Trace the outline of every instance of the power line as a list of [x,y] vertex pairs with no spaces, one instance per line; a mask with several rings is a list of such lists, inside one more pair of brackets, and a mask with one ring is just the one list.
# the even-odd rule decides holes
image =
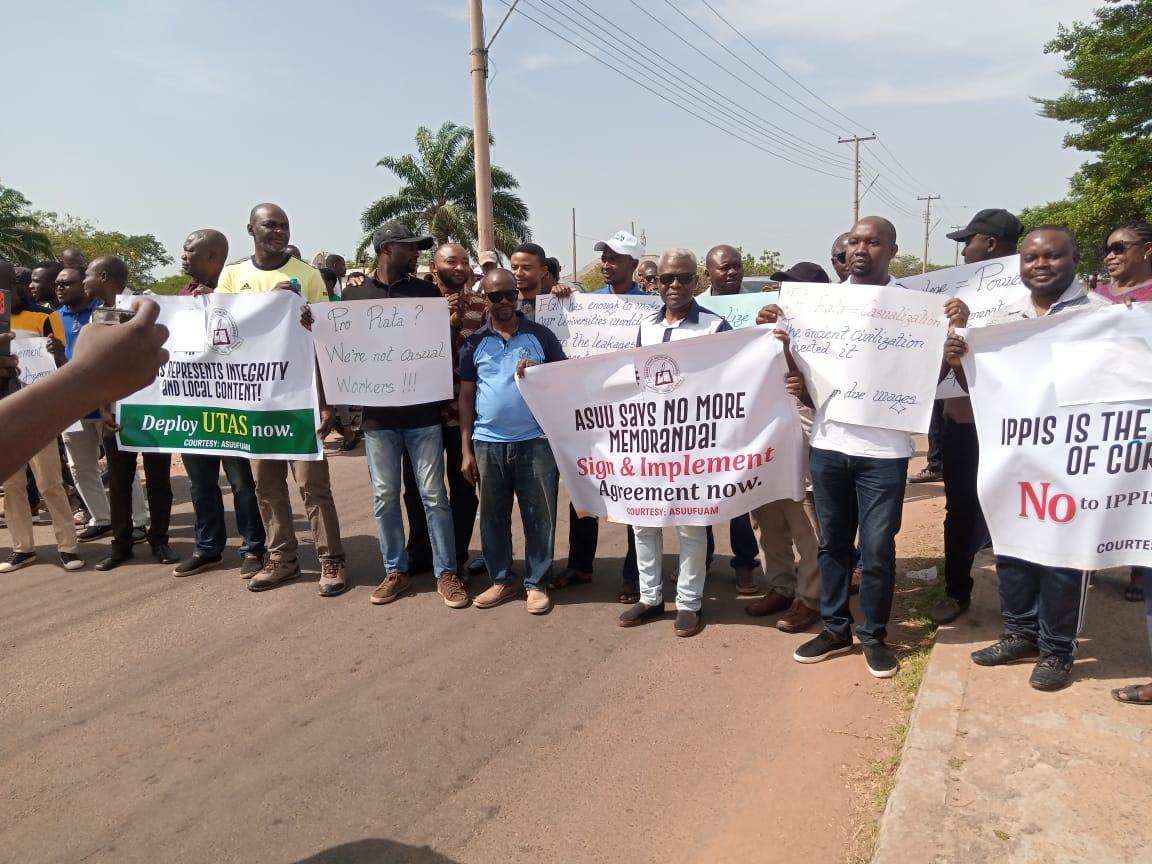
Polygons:
[[922,187],[925,186],[918,179],[907,170],[891,150],[886,145],[883,139],[878,138],[878,142],[887,154],[894,160],[896,164],[910,180]]
[[[587,26],[554,6],[549,0],[534,0],[538,10],[557,26],[566,27],[565,23],[538,7],[542,3],[579,29],[592,36],[581,36],[594,44],[606,40],[614,42],[622,53],[616,60],[630,65],[637,73],[649,78],[655,74],[675,91],[683,87],[698,94],[699,107],[707,113],[714,109],[709,102],[709,95],[686,81],[674,70],[665,70],[644,56],[630,57],[633,48],[611,34],[613,30],[621,30],[616,24],[578,0],[607,26],[602,27],[564,0],[555,0],[592,26]],[[761,122],[756,124],[747,119],[735,117],[733,122],[744,123],[752,134],[764,136],[804,157],[817,160],[834,169],[846,168],[846,161],[834,154],[825,157],[821,148],[797,138],[794,134],[744,106],[740,109]],[[724,94],[682,69],[681,73],[699,84],[715,98],[727,103],[734,102]],[[643,63],[645,68],[635,68]],[[670,80],[669,75],[677,80]]]
[[[834,174],[811,165],[796,161],[764,146],[755,140],[751,140],[729,129],[717,127],[713,121],[652,87],[625,71],[607,62],[600,57],[572,41],[545,24],[525,12],[522,8],[517,8],[519,15],[566,44],[630,81],[656,97],[702,121],[709,127],[781,160],[815,173],[841,180],[847,179],[844,175]],[[500,0],[506,5],[510,5],[509,0]]]

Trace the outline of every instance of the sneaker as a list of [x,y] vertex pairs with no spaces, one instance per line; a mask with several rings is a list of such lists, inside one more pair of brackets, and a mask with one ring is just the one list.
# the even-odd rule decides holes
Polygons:
[[106,536],[112,532],[112,528],[110,524],[104,524],[102,525],[93,525],[86,528],[77,534],[77,539],[82,542],[89,542]]
[[461,579],[453,572],[445,572],[437,581],[437,592],[447,607],[452,608],[465,608],[472,602]]
[[868,670],[873,677],[884,679],[893,677],[899,672],[899,664],[893,652],[882,642],[862,643],[862,648]]
[[914,484],[932,482],[937,482],[942,480],[942,469],[929,466],[927,466],[916,474],[912,475],[908,478],[908,483]]
[[796,633],[807,631],[815,624],[821,620],[820,611],[807,606],[799,600],[795,600],[785,614],[778,619],[775,626],[783,632]]
[[678,610],[675,620],[674,629],[676,637],[690,637],[699,633],[703,627],[702,612],[698,611],[684,610]]
[[216,554],[215,556],[197,552],[174,568],[172,572],[172,576],[179,577],[188,576],[218,566],[222,560],[222,556]]
[[494,607],[515,598],[518,593],[518,588],[514,585],[507,585],[496,583],[476,597],[473,602],[474,607],[483,609]]
[[632,627],[641,625],[649,621],[661,619],[665,614],[665,604],[662,602],[656,605],[648,605],[638,601],[622,613],[618,620],[618,627]]
[[251,578],[260,572],[263,568],[264,564],[264,560],[263,556],[252,553],[245,553],[242,559],[240,574],[241,578]]
[[387,574],[385,578],[370,596],[371,603],[375,605],[381,605],[390,603],[396,600],[411,588],[411,581],[408,573],[392,572]]
[[147,530],[146,526],[135,526],[132,531],[131,537],[133,545],[144,543],[147,539]]
[[971,658],[977,665],[986,666],[998,666],[1026,659],[1034,658],[1039,656],[1039,650],[1036,643],[1019,634],[1009,633],[1002,636],[1000,640],[990,646],[976,651],[971,654]]
[[300,574],[300,569],[297,561],[289,561],[269,558],[257,575],[250,580],[247,587],[251,591],[258,592],[272,589],[285,582],[297,578]]
[[552,608],[552,602],[547,591],[536,589],[527,589],[527,609],[531,614],[540,615],[548,613]]
[[948,624],[954,621],[961,615],[968,611],[970,607],[970,600],[960,601],[950,597],[945,597],[932,606],[931,617],[934,623],[938,625]]
[[332,558],[322,558],[320,562],[321,566],[321,574],[319,582],[319,595],[326,597],[337,596],[345,591],[348,586],[346,575],[346,565],[344,560]]
[[87,525],[91,518],[87,510],[76,510],[73,514],[74,525],[78,528],[80,528]]
[[808,664],[819,662],[830,657],[850,652],[852,650],[853,644],[851,636],[846,639],[837,636],[825,629],[815,638],[803,644],[794,652],[793,657],[797,662]]
[[1060,690],[1069,683],[1073,662],[1073,658],[1050,654],[1044,654],[1039,660],[1030,676],[1029,683],[1033,689],[1049,692]]
[[66,552],[61,552],[59,557],[61,565],[66,571],[73,571],[81,569],[85,566],[84,562],[77,554]]
[[5,560],[0,562],[0,572],[12,572],[30,564],[34,562],[36,558],[36,551],[30,552],[14,552]]
[[735,568],[735,585],[737,594],[742,595],[752,595],[758,593],[759,589],[756,582],[755,573],[755,568]]

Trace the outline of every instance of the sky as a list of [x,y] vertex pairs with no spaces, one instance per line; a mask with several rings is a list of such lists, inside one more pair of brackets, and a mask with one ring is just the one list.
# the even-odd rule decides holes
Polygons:
[[[880,141],[861,144],[864,175],[861,215],[887,215],[897,226],[901,251],[923,254],[923,195],[932,195],[931,261],[951,263],[956,246],[943,235],[985,206],[1018,209],[1064,197],[1068,178],[1087,157],[1061,147],[1068,126],[1039,117],[1031,97],[1055,97],[1065,90],[1061,57],[1042,51],[1060,25],[1089,20],[1096,3],[1080,0],[1011,3],[975,0],[956,6],[907,0],[522,0],[492,45],[489,91],[493,162],[514,174],[531,213],[532,237],[571,269],[573,207],[579,266],[594,259],[593,242],[633,225],[645,234],[650,252],[681,245],[702,253],[717,242],[780,253],[786,265],[809,259],[826,266],[830,241],[852,223],[851,147],[836,138],[877,133]],[[100,3],[0,0],[6,34],[6,134],[0,137],[0,182],[20,190],[35,206],[92,220],[103,229],[155,234],[176,257],[187,233],[206,226],[225,231],[235,258],[251,251],[244,228],[251,205],[268,199],[284,206],[306,259],[320,250],[351,254],[360,238],[359,215],[372,200],[398,190],[398,181],[377,160],[413,151],[416,128],[472,123],[467,0],[348,0],[241,4],[212,0],[189,4],[112,0]],[[484,3],[489,35],[508,9],[505,0]],[[12,134],[14,119],[23,117],[25,134]]]

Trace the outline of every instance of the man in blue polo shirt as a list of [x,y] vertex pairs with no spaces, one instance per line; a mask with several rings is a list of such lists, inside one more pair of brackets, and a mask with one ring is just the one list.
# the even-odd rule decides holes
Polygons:
[[595,251],[601,252],[601,267],[606,285],[593,293],[602,294],[633,295],[646,296],[648,292],[644,291],[635,280],[636,269],[645,253],[644,247],[636,237],[628,232],[622,230],[617,232],[608,241],[598,241],[594,246]]
[[468,339],[460,352],[460,380],[459,408],[462,445],[462,473],[473,483],[480,482],[479,514],[482,550],[493,585],[473,600],[476,608],[490,608],[514,598],[519,593],[512,576],[511,510],[514,496],[518,500],[524,529],[527,603],[529,613],[546,614],[552,606],[547,591],[553,562],[558,473],[550,445],[520,393],[515,379],[527,366],[567,359],[554,333],[517,312],[517,283],[511,272],[495,268],[485,276],[479,287],[490,303],[489,321]]

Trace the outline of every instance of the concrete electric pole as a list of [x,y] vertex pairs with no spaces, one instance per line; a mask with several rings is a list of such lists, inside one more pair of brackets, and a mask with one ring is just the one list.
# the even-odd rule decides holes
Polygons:
[[865,141],[875,140],[877,136],[873,135],[862,138],[856,134],[849,138],[839,138],[837,143],[853,143],[854,151],[853,165],[854,169],[853,174],[853,224],[859,220],[860,190],[860,167],[859,146],[860,142]]
[[470,57],[473,106],[473,119],[478,251],[495,251],[488,107],[487,99],[488,51],[484,39],[483,0],[469,0],[471,45]]
[[931,202],[934,200],[939,200],[941,196],[928,194],[927,196],[918,196],[917,201],[926,201],[925,220],[924,251],[922,262],[922,273],[927,273],[929,239],[931,224]]

